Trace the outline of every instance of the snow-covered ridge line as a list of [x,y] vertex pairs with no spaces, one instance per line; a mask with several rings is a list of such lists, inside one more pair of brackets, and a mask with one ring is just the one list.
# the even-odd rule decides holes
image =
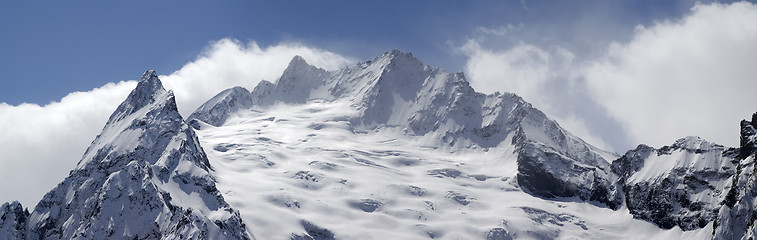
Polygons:
[[[309,101],[348,101],[358,113],[349,119],[351,128],[355,132],[364,132],[385,129],[396,129],[412,136],[422,136],[430,145],[447,149],[480,148],[492,148],[514,144],[520,152],[518,177],[522,187],[532,194],[543,197],[578,197],[583,200],[593,200],[615,209],[622,205],[622,197],[608,163],[618,156],[590,145],[562,128],[553,120],[515,94],[510,93],[486,95],[475,91],[469,84],[463,73],[447,73],[440,69],[425,65],[411,54],[394,50],[385,53],[370,61],[366,61],[331,72],[311,66],[301,56],[294,57],[280,78],[274,83],[263,81],[248,94],[238,88],[226,90],[206,103],[191,115],[189,122],[199,120],[214,126],[221,126],[233,113],[245,109],[229,103],[253,103],[247,110],[264,110],[276,104],[303,104]],[[513,135],[517,137],[511,142],[504,141]]]

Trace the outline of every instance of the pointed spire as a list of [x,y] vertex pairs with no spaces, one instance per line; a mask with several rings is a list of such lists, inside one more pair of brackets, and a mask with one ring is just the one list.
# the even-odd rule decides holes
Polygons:
[[155,70],[147,70],[141,77],[137,86],[132,92],[129,97],[131,97],[137,92],[143,94],[143,95],[136,96],[139,97],[151,96],[157,93],[165,92],[161,82],[156,73]]
[[136,88],[132,90],[124,102],[122,102],[114,113],[110,116],[108,123],[120,120],[125,116],[129,115],[145,106],[157,101],[159,96],[167,92],[164,88],[159,78],[154,70],[147,70],[142,76],[137,84]]

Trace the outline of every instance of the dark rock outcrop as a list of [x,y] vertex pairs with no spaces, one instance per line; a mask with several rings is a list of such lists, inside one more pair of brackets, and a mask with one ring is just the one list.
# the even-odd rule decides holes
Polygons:
[[688,137],[677,140],[674,144],[657,149],[642,145],[633,150],[629,151],[621,158],[613,162],[613,171],[618,174],[623,185],[627,207],[634,217],[650,221],[663,228],[667,229],[678,226],[685,230],[690,230],[702,228],[715,219],[721,203],[726,197],[731,180],[736,173],[736,160],[732,150],[727,149],[723,146],[711,143],[697,137]]
[[10,203],[5,203],[0,206],[0,239],[26,239],[26,228],[29,214],[28,210],[24,209],[20,203],[16,201]]
[[757,152],[757,131],[754,130],[757,125],[757,113],[754,113],[751,121],[743,120],[740,124],[741,129],[740,144],[740,148],[738,151],[738,164],[736,174],[732,180],[731,187],[722,203],[715,221],[713,235],[713,239],[754,239],[757,235],[757,229],[754,222],[757,218],[757,209],[755,204],[757,200],[757,176],[755,173],[755,160]]

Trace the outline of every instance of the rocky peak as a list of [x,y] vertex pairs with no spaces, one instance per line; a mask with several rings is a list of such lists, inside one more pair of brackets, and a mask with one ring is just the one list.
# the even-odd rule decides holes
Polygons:
[[309,64],[300,56],[295,56],[290,62],[287,68],[286,68],[277,82],[275,91],[279,92],[278,96],[284,99],[280,99],[286,102],[291,102],[304,103],[310,96],[312,90],[322,85],[328,76],[328,72],[324,69],[318,68]]
[[624,181],[634,173],[640,170],[644,166],[644,162],[656,149],[644,144],[639,144],[635,149],[627,151],[625,154],[618,159],[612,162],[612,171],[621,177],[621,181]]
[[[159,140],[158,136],[167,137],[159,134],[163,131],[177,131],[184,122],[178,111],[173,93],[164,89],[160,80],[154,70],[148,70],[142,76],[136,87],[111,115],[101,134],[97,136],[80,161],[77,168],[81,168],[94,159],[109,161],[114,159],[102,155],[110,152],[123,153],[134,151],[136,147],[155,149],[166,146],[153,146]],[[139,133],[150,136],[148,137],[140,137]],[[165,140],[162,144],[168,144]],[[206,162],[199,165],[207,165]],[[156,150],[152,153],[157,154]]]
[[164,89],[162,84],[154,70],[147,70],[142,76],[137,84],[136,88],[132,90],[125,101],[121,103],[117,109],[110,117],[107,124],[118,121],[144,107],[158,101],[167,101],[168,105],[175,109],[176,105],[173,98],[173,93]]
[[373,62],[380,65],[382,70],[381,75],[383,76],[378,80],[389,84],[401,86],[404,85],[421,85],[425,79],[426,70],[430,70],[419,60],[410,53],[405,53],[395,49],[389,52],[387,52],[376,58]]
[[401,51],[396,49],[386,52],[379,56],[374,59],[373,62],[378,63],[383,63],[387,65],[397,66],[400,65],[419,66],[424,66],[422,62],[413,56],[412,53],[407,52],[407,53]]
[[751,121],[745,120],[740,121],[740,146],[739,155],[740,159],[745,159],[754,153],[757,149],[757,113],[753,113]]
[[28,210],[24,209],[20,203],[15,201],[11,203],[5,203],[0,206],[0,239],[25,239],[25,235],[26,225],[29,214]]
[[[319,75],[326,73],[326,70],[319,68],[309,64],[302,56],[296,55],[290,61],[287,67],[282,74],[277,84],[281,85],[297,83],[292,81],[293,80],[300,79],[307,76],[312,74]],[[316,82],[320,84],[320,81]]]

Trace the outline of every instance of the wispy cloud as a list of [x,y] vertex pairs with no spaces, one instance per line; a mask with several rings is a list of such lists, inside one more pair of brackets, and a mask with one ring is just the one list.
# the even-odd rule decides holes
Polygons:
[[496,27],[485,27],[481,26],[476,28],[476,31],[487,35],[492,35],[501,37],[523,28],[523,24],[514,25],[510,24],[508,24],[508,25]]

